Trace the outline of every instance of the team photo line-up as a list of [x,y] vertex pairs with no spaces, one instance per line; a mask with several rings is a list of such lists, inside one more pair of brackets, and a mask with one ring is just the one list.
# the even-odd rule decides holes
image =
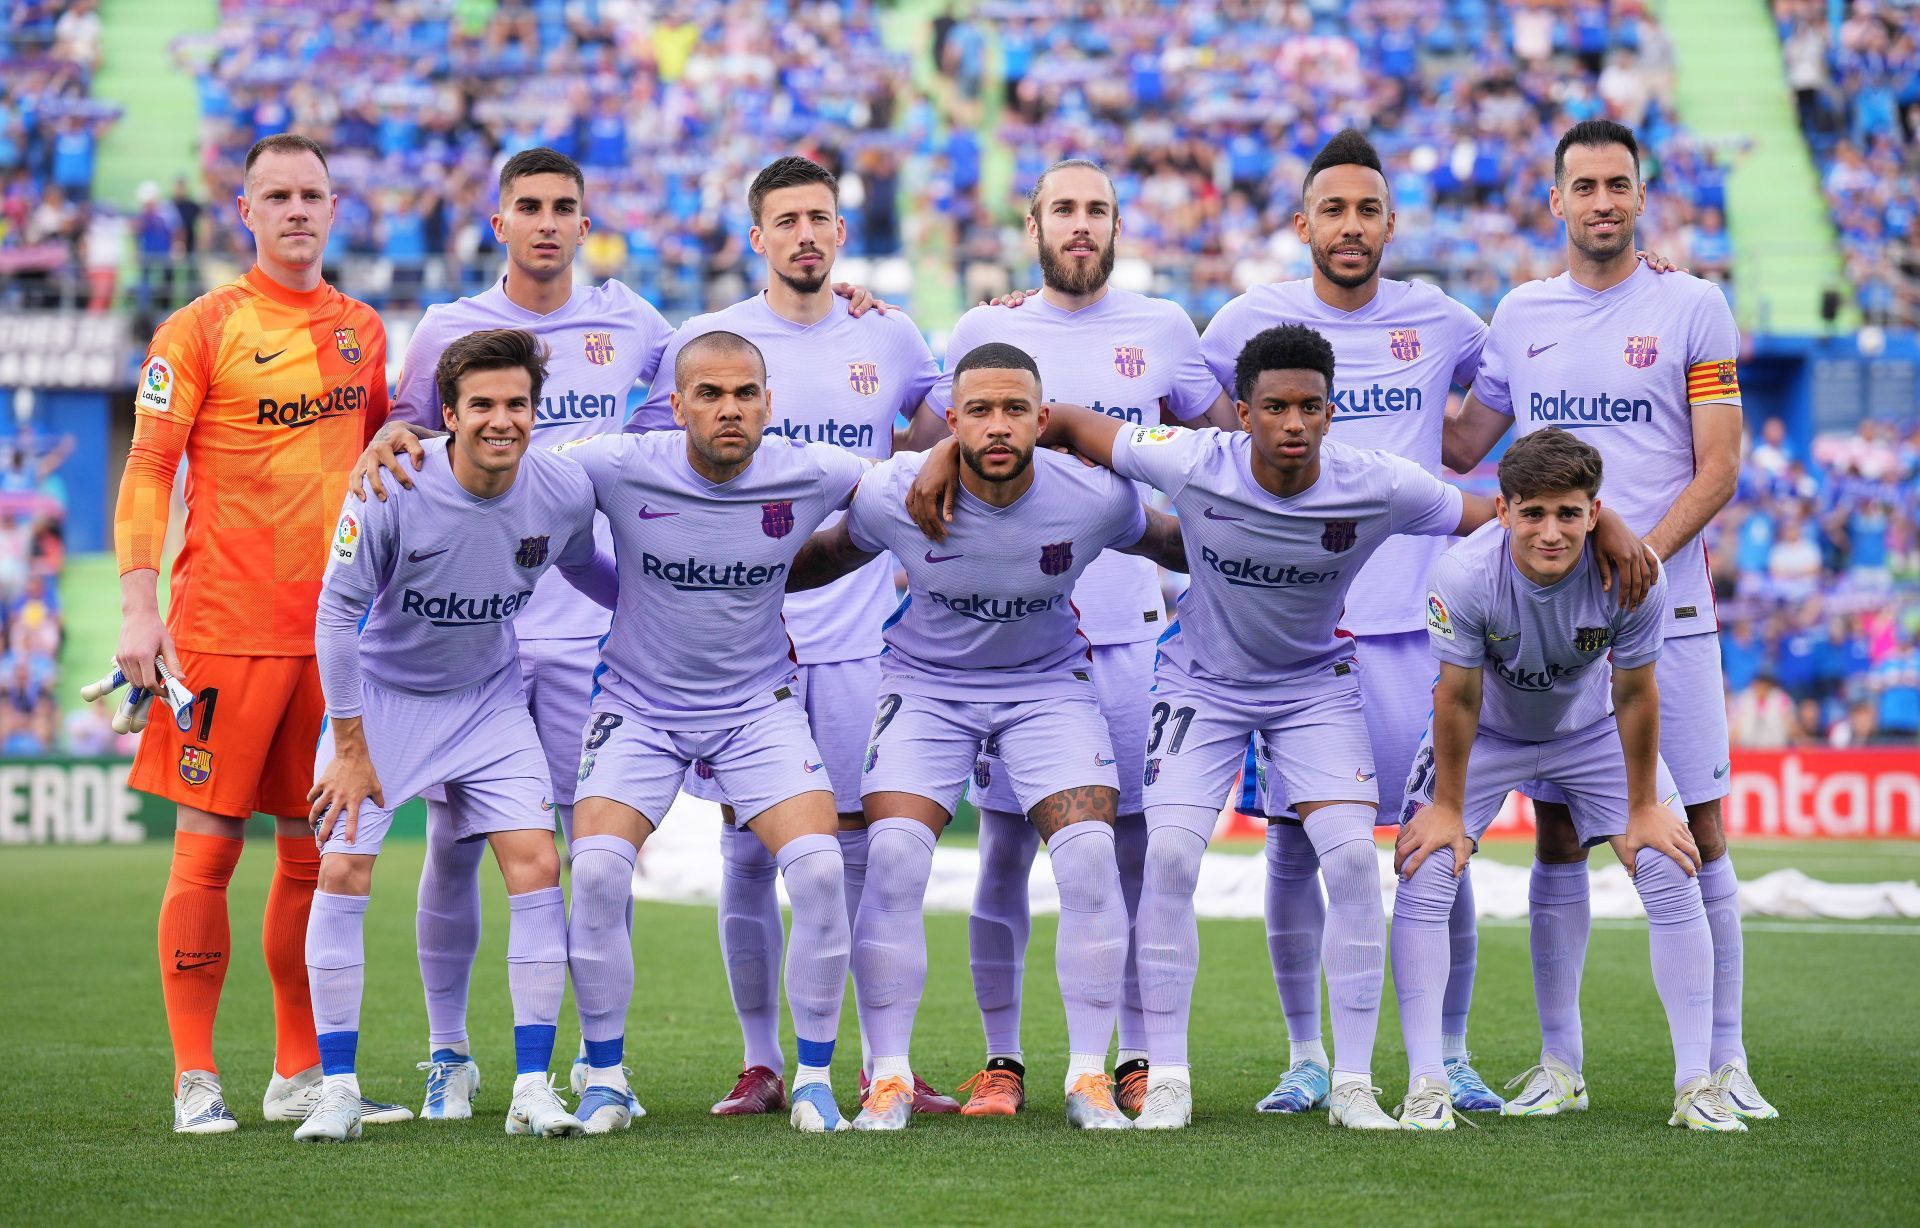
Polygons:
[[[1361,132],[1340,132],[1312,160],[1294,222],[1313,275],[1246,291],[1199,332],[1179,306],[1110,284],[1123,221],[1111,179],[1092,159],[1058,161],[1031,186],[1027,224],[1044,284],[964,314],[939,365],[907,316],[831,273],[845,234],[834,176],[801,156],[765,166],[746,192],[763,290],[675,329],[628,286],[575,283],[592,195],[577,164],[547,148],[506,159],[492,225],[507,265],[492,289],[425,312],[389,389],[381,318],[322,279],[335,199],[323,150],[289,133],[253,145],[236,209],[256,244],[254,267],[170,316],[146,355],[115,523],[124,615],[111,686],[130,687],[116,720],[144,730],[129,783],[179,807],[157,938],[179,1133],[232,1132],[212,1043],[232,942],[226,895],[251,813],[275,816],[275,864],[262,933],[275,1011],[275,1062],[261,1112],[305,1141],[341,1141],[415,1113],[362,1096],[356,1073],[371,873],[396,807],[423,796],[429,820],[415,931],[429,1027],[422,1118],[470,1118],[481,1079],[466,1025],[486,847],[506,880],[515,1069],[508,1134],[609,1134],[642,1115],[625,1062],[636,858],[682,789],[722,807],[721,954],[745,1050],[717,1116],[786,1112],[799,1131],[900,1130],[919,1112],[1004,1117],[1026,1106],[1020,1018],[1032,862],[1043,844],[1060,892],[1055,962],[1067,1026],[1066,1117],[1082,1129],[1181,1129],[1192,1119],[1187,1023],[1200,952],[1194,898],[1203,855],[1237,776],[1242,810],[1268,815],[1266,928],[1290,1054],[1260,1113],[1327,1111],[1344,1128],[1453,1130],[1458,1110],[1538,1117],[1586,1108],[1578,985],[1589,939],[1588,849],[1611,843],[1647,911],[1653,977],[1675,1051],[1673,1126],[1728,1133],[1777,1114],[1747,1073],[1737,887],[1719,816],[1729,765],[1715,615],[1700,532],[1733,492],[1740,446],[1739,335],[1719,288],[1634,248],[1645,195],[1634,133],[1595,119],[1559,141],[1548,208],[1565,224],[1568,273],[1514,288],[1487,323],[1431,286],[1380,275],[1396,225],[1378,155]],[[1539,819],[1529,898],[1541,1058],[1500,1097],[1473,1068],[1465,1034],[1477,952],[1469,856],[1512,789],[1534,798]],[[929,968],[922,911],[936,843],[964,791],[978,808],[980,870],[968,933],[986,1060],[953,1097],[915,1076],[909,1040]],[[1396,1115],[1380,1105],[1372,1053],[1389,958],[1411,1076]],[[829,1080],[849,973],[858,1010],[859,1111],[845,1116]],[[185,460],[187,516],[164,617],[156,600],[174,478]],[[549,1073],[569,977],[581,1030],[568,1103]],[[1477,466],[1510,430],[1494,499],[1439,480]],[[1397,827],[1391,939],[1374,833]],[[783,980],[798,1052],[790,1069],[779,1036]],[[1159,569],[1191,577],[1170,617]]]

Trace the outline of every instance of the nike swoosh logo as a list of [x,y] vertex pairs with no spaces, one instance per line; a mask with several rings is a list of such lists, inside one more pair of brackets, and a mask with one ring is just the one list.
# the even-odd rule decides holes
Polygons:
[[429,552],[410,552],[408,558],[410,562],[419,562],[436,557],[447,552],[451,548],[441,548],[441,549]]
[[1113,758],[1103,758],[1096,754],[1094,758],[1094,762],[1096,766],[1106,766],[1114,764],[1116,760]]
[[1554,348],[1558,343],[1556,342],[1536,347],[1529,344],[1527,352],[1528,358],[1533,358],[1549,349]]
[[1239,522],[1245,519],[1241,517],[1217,514],[1209,504],[1203,511],[1204,518],[1215,521],[1232,522]]
[[820,771],[824,765],[823,763],[807,763],[803,761],[803,770],[810,774]]
[[637,513],[639,520],[649,520],[673,516],[681,514],[673,511],[659,512],[652,512],[644,504]]
[[262,355],[257,350],[253,359],[256,364],[265,364],[287,352],[285,348],[270,355]]
[[1364,772],[1356,771],[1356,781],[1364,783],[1373,779],[1378,774],[1374,772]]
[[939,563],[956,559],[963,557],[963,554],[936,555],[930,550],[925,553],[924,558],[927,563]]
[[189,963],[176,961],[176,971],[182,971],[193,970],[213,965],[221,961],[217,958]]
[[1725,777],[1730,769],[1730,763],[1725,763],[1715,770],[1714,775],[1715,780]]

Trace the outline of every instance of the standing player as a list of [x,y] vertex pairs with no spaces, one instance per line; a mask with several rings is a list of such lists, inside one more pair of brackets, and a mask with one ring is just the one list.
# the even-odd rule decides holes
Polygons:
[[1472,530],[1491,517],[1491,503],[1441,483],[1416,465],[1390,454],[1326,443],[1335,360],[1329,343],[1305,326],[1285,325],[1255,335],[1234,368],[1235,403],[1246,433],[1140,426],[1126,430],[1106,416],[1059,406],[1043,438],[1165,491],[1178,511],[1192,579],[1157,661],[1144,769],[1149,843],[1136,931],[1152,1068],[1138,1128],[1181,1128],[1190,1121],[1192,1097],[1185,1039],[1199,949],[1193,897],[1201,860],[1249,736],[1260,735],[1266,772],[1276,774],[1320,861],[1330,900],[1325,951],[1336,1043],[1332,1068],[1331,1121],[1354,1129],[1398,1129],[1373,1098],[1371,1061],[1384,963],[1385,920],[1372,835],[1377,795],[1357,662],[1338,619],[1355,574],[1393,534],[1445,535]]
[[[821,535],[817,547],[832,575],[891,550],[907,572],[909,595],[887,627],[882,694],[863,768],[863,797],[871,833],[870,883],[855,928],[856,990],[874,1060],[874,1087],[855,1129],[898,1130],[909,1124],[914,1106],[908,1047],[928,968],[922,910],[936,842],[986,742],[995,742],[1019,802],[1048,847],[1062,902],[1055,961],[1068,1024],[1070,1057],[1064,1085],[1069,1121],[1085,1129],[1125,1129],[1131,1125],[1114,1101],[1105,1063],[1127,951],[1127,922],[1115,854],[1116,754],[1091,677],[1091,652],[1069,593],[1080,574],[1105,548],[1125,549],[1180,566],[1175,526],[1157,513],[1151,526],[1133,488],[1107,472],[1034,447],[1046,419],[1040,375],[1032,357],[1008,343],[987,343],[968,352],[953,368],[952,445],[888,462],[867,480],[846,521]],[[922,466],[950,467],[949,451],[959,458],[960,504],[952,530],[936,545],[908,517],[904,495]],[[812,578],[797,566],[795,585]]]
[[[247,154],[238,212],[255,239],[256,263],[247,273],[175,312],[157,332],[139,377],[135,434],[115,510],[123,615],[116,663],[134,686],[157,688],[156,658],[199,690],[189,731],[155,720],[143,735],[128,785],[177,803],[174,854],[159,920],[160,975],[175,1058],[175,1132],[218,1134],[238,1127],[223,1098],[213,1050],[214,1022],[231,953],[226,889],[241,854],[243,824],[256,810],[276,817],[276,865],[261,936],[276,1007],[275,1070],[262,1107],[267,1120],[299,1120],[319,1095],[320,1073],[304,959],[305,934],[319,860],[304,818],[324,705],[314,657],[314,616],[326,560],[328,515],[344,495],[348,470],[387,405],[385,334],[377,313],[323,282],[321,262],[336,204],[323,152],[306,137],[282,133],[259,140]],[[173,568],[168,617],[158,611],[157,586],[174,477],[184,455],[188,464],[186,540]],[[407,1111],[379,1105],[376,1117],[404,1120]]]
[[[1592,120],[1571,128],[1557,144],[1550,207],[1566,224],[1569,273],[1515,288],[1498,307],[1474,393],[1460,418],[1448,424],[1450,465],[1475,464],[1515,420],[1522,435],[1552,425],[1583,432],[1617,474],[1608,499],[1668,570],[1669,590],[1659,671],[1663,756],[1673,771],[1703,862],[1698,875],[1715,949],[1712,1064],[1731,1111],[1749,1120],[1777,1117],[1749,1076],[1741,1031],[1742,947],[1735,876],[1722,825],[1721,800],[1729,790],[1728,741],[1715,609],[1701,531],[1731,497],[1737,480],[1741,423],[1737,328],[1719,287],[1692,276],[1656,277],[1634,259],[1634,228],[1646,202],[1633,131],[1612,121]],[[1531,898],[1536,997],[1550,1056],[1509,1108],[1518,1113],[1550,1112],[1573,1098],[1580,1043],[1578,989],[1589,924],[1587,859],[1561,793],[1543,789]]]
[[1530,780],[1549,782],[1572,799],[1580,844],[1610,843],[1631,877],[1650,921],[1653,979],[1667,1015],[1676,1062],[1673,1124],[1704,1132],[1745,1132],[1708,1072],[1714,950],[1700,894],[1690,879],[1700,862],[1692,836],[1672,807],[1678,792],[1658,752],[1660,716],[1654,665],[1662,653],[1665,583],[1657,581],[1647,602],[1628,612],[1606,594],[1585,541],[1595,522],[1603,468],[1599,452],[1564,430],[1548,429],[1522,437],[1499,463],[1499,524],[1488,524],[1435,563],[1428,586],[1428,633],[1440,666],[1431,724],[1406,788],[1409,806],[1419,807],[1397,840],[1392,963],[1410,1069],[1410,1089],[1400,1119],[1409,1130],[1451,1130],[1455,1125],[1439,1047],[1448,917],[1459,874],[1511,790]]
[[338,523],[318,612],[317,651],[330,720],[317,754],[311,823],[323,854],[306,951],[324,1078],[323,1095],[293,1137],[298,1141],[345,1141],[361,1134],[356,1058],[364,983],[364,928],[374,865],[395,809],[434,783],[454,800],[455,838],[492,846],[509,894],[508,970],[518,1071],[505,1132],[564,1137],[587,1129],[561,1104],[548,1075],[566,975],[566,913],[552,833],[547,767],[524,696],[513,626],[551,564],[612,605],[613,560],[595,555],[592,489],[579,467],[545,449],[529,453],[545,372],[540,343],[525,330],[494,330],[463,337],[445,348],[434,373],[451,439],[433,441],[411,491],[365,507],[349,498]]
[[[767,260],[768,279],[763,292],[721,311],[693,318],[676,331],[663,359],[670,364],[689,340],[723,330],[751,339],[766,357],[770,390],[778,394],[779,412],[766,429],[793,442],[826,442],[873,461],[893,454],[895,417],[907,417],[923,446],[946,433],[937,416],[919,411],[939,371],[920,331],[898,311],[860,315],[837,310],[830,272],[846,234],[838,209],[838,183],[830,171],[805,157],[787,156],[766,165],[749,186],[750,246]],[[797,696],[805,710],[835,789],[850,925],[865,878],[867,835],[860,804],[859,765],[878,687],[882,624],[895,603],[891,566],[878,560],[826,588],[788,596],[783,614],[800,668]],[[720,946],[744,1043],[743,1067],[733,1087],[711,1110],[716,1116],[776,1112],[786,1105],[779,1035],[779,970],[783,933],[773,862],[763,842],[739,828],[733,808],[726,805],[721,835],[723,863],[719,909]],[[670,390],[662,383],[636,413],[630,431],[662,430],[671,424]],[[959,1104],[916,1079],[919,1111],[954,1112]],[[710,801],[729,801],[699,769],[688,782],[689,791]]]
[[[695,764],[703,765],[778,866],[792,902],[794,937],[787,954],[786,981],[800,1055],[790,1121],[803,1132],[847,1129],[827,1082],[847,973],[849,938],[832,782],[809,730],[780,608],[791,564],[806,538],[832,511],[845,508],[868,463],[839,446],[795,441],[760,447],[771,410],[764,359],[751,341],[720,330],[688,341],[675,357],[674,421],[685,430],[603,436],[568,448],[587,470],[616,540],[620,598],[603,652],[577,774],[570,959],[590,1070],[578,1114],[623,1126],[629,1097],[623,1066],[625,1022],[634,982],[633,948],[626,928],[635,858]],[[672,652],[660,651],[662,628],[673,628]]]
[[[990,342],[1015,344],[1033,356],[1049,397],[1094,408],[1130,425],[1200,421],[1218,403],[1224,417],[1228,403],[1202,360],[1195,328],[1179,305],[1110,286],[1122,221],[1113,182],[1097,162],[1069,158],[1046,169],[1030,191],[1027,231],[1037,250],[1043,281],[1040,294],[1013,308],[978,306],[957,321],[947,351],[961,357]],[[1020,995],[1030,923],[1027,883],[1038,840],[998,758],[988,753],[976,768],[974,801],[980,810],[980,872],[969,926],[971,970],[986,1037],[986,1062],[963,1112],[976,1115],[1012,1114],[1024,1100]],[[1146,839],[1141,790],[1147,690],[1151,682],[1155,641],[1166,626],[1158,571],[1149,559],[1110,553],[1090,562],[1073,595],[1083,633],[1093,645],[1092,677],[1118,759],[1119,807],[1115,841],[1129,924],[1137,906]],[[1146,1051],[1135,959],[1129,954],[1119,1021],[1118,1096],[1121,1107],[1137,1112],[1146,1084]],[[951,371],[927,398],[933,410],[944,412],[953,404]]]
[[[393,419],[362,464],[377,498],[386,498],[376,462],[387,461],[403,487],[413,480],[387,449],[400,446],[421,456],[413,436],[437,434],[442,424],[436,366],[450,342],[481,329],[524,328],[547,346],[549,370],[532,429],[541,448],[619,429],[635,382],[652,384],[672,329],[654,307],[617,279],[593,287],[574,283],[574,256],[591,229],[582,172],[572,159],[551,149],[535,148],[512,155],[501,168],[493,236],[506,248],[507,268],[499,282],[480,295],[429,308],[410,340],[394,400]],[[479,871],[484,846],[452,836],[464,824],[439,788],[428,790],[428,852],[419,887],[415,937],[430,1032],[423,1118],[467,1119],[480,1080],[467,1037],[468,988],[481,934]],[[556,575],[548,575],[515,629],[527,703],[547,757],[554,808],[564,834],[570,831],[579,731],[585,725],[591,676],[610,615]]]

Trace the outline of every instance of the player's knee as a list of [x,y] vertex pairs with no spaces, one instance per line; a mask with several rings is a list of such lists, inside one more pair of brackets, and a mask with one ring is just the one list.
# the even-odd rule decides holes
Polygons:
[[1271,877],[1290,883],[1296,883],[1310,880],[1318,873],[1319,863],[1311,842],[1299,826],[1275,822],[1269,825],[1266,841],[1266,853],[1268,872]]
[[1724,827],[1722,802],[1719,798],[1708,801],[1686,806],[1685,810],[1687,822],[1703,862],[1717,860],[1728,852]]
[[1541,862],[1551,864],[1568,864],[1585,861],[1588,854],[1581,842],[1568,808],[1560,803],[1535,801],[1534,806],[1536,837],[1536,856]]
[[723,873],[730,878],[743,881],[771,883],[777,874],[777,862],[756,834],[746,828],[727,827],[722,833]]
[[910,833],[894,829],[880,832],[869,839],[867,878],[863,898],[863,905],[890,912],[905,911],[918,908],[922,902],[931,867],[931,853]]
[[370,894],[373,858],[354,855],[333,853],[323,856],[317,881],[317,890],[331,895],[362,896]]
[[1704,906],[1697,884],[1677,863],[1663,853],[1643,848],[1637,852],[1632,880],[1651,924],[1657,926],[1682,924],[1705,917]]
[[573,908],[573,926],[593,931],[600,931],[618,927],[624,930],[626,901],[631,894],[633,863],[613,851],[594,847],[576,848],[572,866]]
[[1410,878],[1401,878],[1396,885],[1393,915],[1397,923],[1401,921],[1443,925],[1450,920],[1457,886],[1452,870],[1454,861],[1452,849],[1437,849],[1424,861]]
[[1144,889],[1163,895],[1190,897],[1195,893],[1205,845],[1191,833],[1176,828],[1161,828],[1150,835],[1143,870]]
[[1377,900],[1380,894],[1378,856],[1371,841],[1346,843],[1320,853],[1320,867],[1330,901],[1363,899],[1370,895]]

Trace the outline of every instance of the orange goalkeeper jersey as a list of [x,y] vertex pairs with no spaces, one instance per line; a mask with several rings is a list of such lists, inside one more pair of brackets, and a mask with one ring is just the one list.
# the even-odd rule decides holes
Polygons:
[[173,568],[167,623],[178,648],[241,656],[311,656],[318,594],[349,472],[364,444],[388,413],[387,341],[377,312],[324,284],[312,292],[295,292],[255,269],[175,312],[157,331],[138,380],[135,435],[115,509],[119,571],[159,568],[174,478],[183,454],[187,462],[185,542]]

